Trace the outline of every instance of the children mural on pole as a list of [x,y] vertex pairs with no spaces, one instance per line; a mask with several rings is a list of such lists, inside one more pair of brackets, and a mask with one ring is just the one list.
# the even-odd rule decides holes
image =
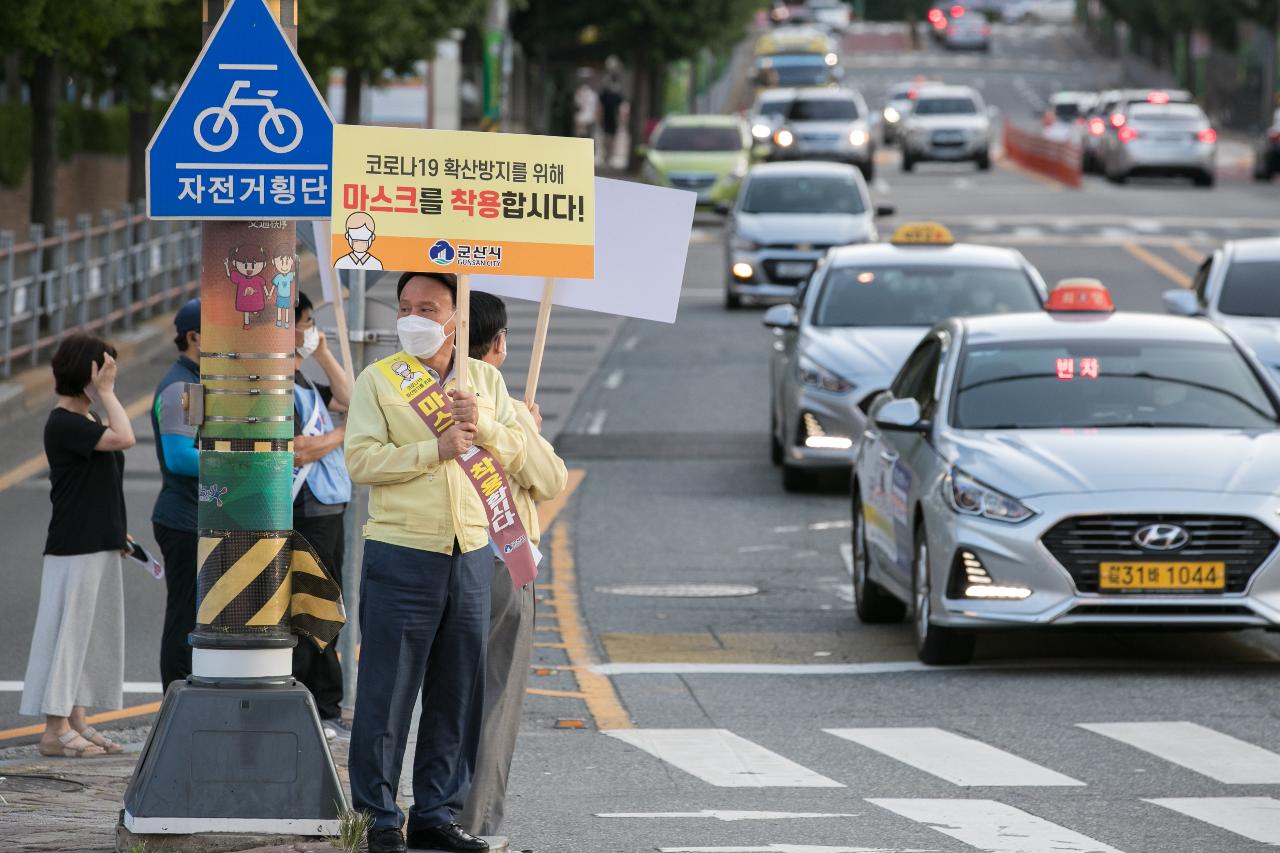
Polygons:
[[276,273],[270,281],[275,294],[277,314],[275,326],[289,329],[293,311],[293,298],[297,259],[296,255],[289,249],[281,249],[274,252],[272,260]]
[[261,246],[241,245],[233,249],[224,263],[227,274],[236,288],[235,303],[235,310],[243,315],[243,329],[249,329],[254,316],[260,316],[265,307],[265,298],[268,285],[262,274],[267,262],[265,249]]

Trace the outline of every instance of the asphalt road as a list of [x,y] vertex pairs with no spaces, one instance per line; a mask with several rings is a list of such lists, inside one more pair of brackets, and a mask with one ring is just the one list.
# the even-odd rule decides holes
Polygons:
[[[1280,842],[1280,743],[1275,686],[1280,670],[1280,641],[1262,633],[1010,633],[981,639],[974,664],[957,670],[918,667],[908,625],[862,626],[853,618],[848,564],[849,504],[840,490],[788,496],[767,456],[767,359],[771,340],[756,310],[723,310],[724,259],[716,219],[699,219],[693,235],[679,320],[673,326],[576,318],[564,324],[564,358],[558,414],[560,451],[583,477],[544,546],[551,565],[541,588],[535,666],[506,812],[514,849],[575,853],[853,853],[857,851],[1124,851],[1128,853],[1255,853]],[[1003,164],[983,175],[966,166],[924,164],[908,176],[885,151],[874,193],[899,209],[893,223],[924,217],[945,222],[962,239],[1019,247],[1050,282],[1071,274],[1103,278],[1122,310],[1160,311],[1160,294],[1193,273],[1198,257],[1231,236],[1273,233],[1280,224],[1273,191],[1227,176],[1212,190],[1140,180],[1120,189],[1090,178],[1082,191],[1063,190]],[[851,53],[848,79],[874,102],[889,84],[917,73],[977,84],[1006,115],[1028,118],[1035,98],[1051,90],[1113,83],[1114,70],[1053,29],[999,30],[991,58],[904,54],[891,43]],[[46,486],[39,477],[0,493],[0,531],[7,596],[0,600],[0,679],[21,679],[37,591]],[[136,570],[128,575],[129,635],[127,679],[153,682],[162,590]],[[130,516],[146,519],[156,484],[145,475],[148,445],[130,457]],[[38,430],[5,426],[0,472],[38,450]],[[156,363],[125,377],[127,401],[147,390],[164,365]],[[0,692],[0,728],[17,725],[15,694]],[[726,584],[717,597],[689,597],[689,584]]]

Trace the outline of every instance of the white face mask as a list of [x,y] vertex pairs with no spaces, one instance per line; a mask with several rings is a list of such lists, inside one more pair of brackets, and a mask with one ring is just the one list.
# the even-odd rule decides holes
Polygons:
[[421,358],[430,358],[436,354],[444,344],[446,337],[443,324],[418,315],[410,315],[397,319],[397,332],[402,349],[411,355]]
[[309,357],[318,347],[320,340],[320,335],[319,330],[313,326],[304,331],[303,345],[297,348],[298,355],[305,359]]

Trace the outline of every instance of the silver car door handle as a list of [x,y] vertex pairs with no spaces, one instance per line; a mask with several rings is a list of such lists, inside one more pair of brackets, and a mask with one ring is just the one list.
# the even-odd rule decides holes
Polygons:
[[872,442],[876,441],[880,438],[880,434],[872,430],[865,430],[863,436],[863,442]]
[[888,463],[895,463],[899,458],[899,453],[888,451],[882,451],[880,455],[881,459]]

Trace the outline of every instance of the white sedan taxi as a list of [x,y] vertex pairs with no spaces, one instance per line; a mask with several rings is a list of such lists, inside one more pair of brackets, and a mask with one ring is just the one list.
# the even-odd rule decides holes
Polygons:
[[1066,626],[1225,629],[1280,626],[1280,493],[1280,397],[1253,354],[1220,328],[1196,319],[1114,312],[1108,292],[1095,280],[1068,280],[1054,290],[1044,313],[951,319],[931,329],[872,408],[851,481],[856,612],[863,622],[895,621],[911,613],[919,658],[929,664],[964,663],[972,657],[976,632],[1003,627]]

